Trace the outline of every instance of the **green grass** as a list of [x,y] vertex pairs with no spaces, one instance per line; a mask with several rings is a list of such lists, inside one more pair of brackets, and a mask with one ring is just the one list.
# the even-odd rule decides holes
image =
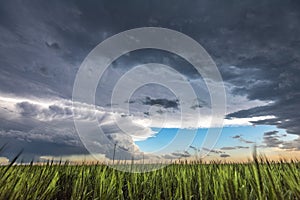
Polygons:
[[118,199],[206,199],[246,199],[300,199],[300,164],[294,161],[287,163],[283,162],[271,163],[266,160],[262,160],[254,159],[253,163],[243,164],[227,164],[213,163],[209,164],[195,163],[172,164],[162,169],[145,173],[129,173],[116,170],[104,165],[72,165],[66,164],[56,165],[49,163],[42,166],[34,165],[12,165],[0,167],[0,199],[99,199],[103,200],[107,199],[111,200]]

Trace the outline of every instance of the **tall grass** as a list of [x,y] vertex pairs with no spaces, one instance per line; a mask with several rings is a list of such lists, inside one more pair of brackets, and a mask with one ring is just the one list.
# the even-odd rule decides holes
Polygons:
[[107,166],[99,164],[93,165],[71,165],[67,163],[61,164],[46,163],[42,166],[33,164],[27,165],[10,165],[0,167],[0,199],[92,199],[110,200],[119,199],[211,199],[283,199],[300,199],[300,164],[294,161],[288,162],[281,161],[276,163],[260,158],[255,157],[253,162],[244,164],[240,164],[232,163],[222,164],[215,162],[208,164],[197,162],[172,164],[160,170],[144,173],[131,173],[118,171]]

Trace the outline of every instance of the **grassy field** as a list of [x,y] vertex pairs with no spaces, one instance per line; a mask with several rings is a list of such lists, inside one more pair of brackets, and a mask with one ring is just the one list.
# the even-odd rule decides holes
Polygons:
[[0,167],[0,199],[92,199],[107,199],[111,200],[118,199],[206,199],[283,199],[300,199],[300,163],[296,162],[284,163],[286,162],[272,163],[267,161],[261,162],[256,159],[252,163],[244,164],[227,164],[213,163],[209,164],[191,163],[172,164],[162,169],[145,173],[129,173],[116,170],[104,165],[70,165],[66,164],[56,165],[49,163],[42,166],[34,165],[13,165]]

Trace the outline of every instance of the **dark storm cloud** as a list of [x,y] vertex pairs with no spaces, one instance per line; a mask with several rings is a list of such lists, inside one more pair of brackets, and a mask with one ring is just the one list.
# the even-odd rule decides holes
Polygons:
[[230,114],[227,115],[227,118],[235,117],[240,118],[252,117],[257,116],[263,116],[265,115],[265,111],[269,109],[270,109],[271,106],[259,106],[261,107],[257,107],[247,110],[243,110]]
[[[235,0],[225,1],[219,0],[215,1],[205,0],[186,2],[174,0],[160,1],[115,1],[108,0],[102,1],[82,0],[66,1],[15,1],[0,1],[0,91],[6,93],[22,96],[55,97],[71,98],[73,82],[79,66],[83,59],[95,46],[108,37],[121,31],[137,27],[152,26],[164,27],[180,31],[200,42],[217,63],[225,82],[231,85],[232,93],[238,95],[245,95],[251,100],[256,100],[272,101],[272,104],[232,113],[227,117],[249,117],[269,115],[273,115],[277,118],[254,122],[258,124],[271,124],[288,130],[287,132],[300,135],[300,106],[299,102],[300,92],[300,53],[300,3],[296,0],[251,0],[241,1]],[[121,76],[127,66],[150,62],[158,62],[174,66],[175,69],[192,79],[198,78],[195,74],[195,70],[180,58],[165,52],[148,50],[125,55],[114,63],[112,69],[119,70],[117,74]],[[36,108],[22,102],[19,107],[23,112],[24,117],[36,114]],[[154,99],[161,107],[178,108],[178,102],[165,99]],[[63,112],[59,108],[53,107],[48,110],[56,113]],[[22,127],[18,127],[26,134],[28,124],[24,123]],[[276,139],[266,138],[267,143],[279,143]],[[112,83],[116,82],[117,78],[110,75]],[[11,125],[15,124],[6,119],[0,119]],[[149,99],[148,104],[153,105],[153,99]],[[245,139],[244,143],[254,143]],[[295,145],[296,141],[292,144],[284,144],[288,146]]]
[[150,97],[146,97],[144,101],[143,102],[144,105],[155,106],[163,107],[163,108],[167,109],[169,108],[178,109],[179,104],[179,100],[175,100],[161,99],[154,99]]
[[246,116],[250,117],[259,116],[270,115],[274,115],[276,118],[264,120],[257,121],[252,123],[256,124],[260,124],[275,125],[279,128],[281,128],[286,129],[288,133],[295,134],[299,135],[300,127],[299,123],[298,122],[300,118],[300,114],[296,110],[300,109],[299,107],[298,96],[298,91],[290,91],[291,93],[290,99],[286,99],[282,96],[278,95],[278,100],[270,106],[257,107],[252,109],[240,111],[235,113],[230,114],[229,117],[242,117]]
[[38,107],[36,105],[28,103],[29,102],[20,102],[22,103],[18,103],[16,106],[20,109],[21,109],[21,114],[25,117],[31,117],[37,115],[39,111],[38,112]]
[[[4,109],[0,109],[0,146],[7,144],[7,149],[0,154],[7,157],[11,160],[22,150],[22,154],[21,159],[25,162],[30,162],[33,158],[36,162],[39,158],[39,156],[45,155],[58,156],[63,155],[84,154],[88,153],[82,144],[76,132],[72,120],[64,120],[65,117],[71,115],[68,110],[55,105],[51,105],[47,108],[41,108],[41,106],[24,101],[15,105],[15,110],[8,111]],[[57,116],[60,120],[54,120]]]
[[49,42],[46,41],[45,43],[49,48],[56,49],[56,50],[60,49],[60,47],[58,43],[54,42],[53,43]]
[[85,148],[81,143],[79,138],[74,130],[68,129],[63,129],[52,124],[51,125],[40,122],[33,122],[33,120],[26,120],[26,123],[31,123],[32,129],[29,131],[20,131],[16,126],[10,127],[4,124],[1,125],[0,136],[1,140],[0,142],[0,146],[7,144],[7,149],[0,154],[12,159],[22,150],[22,157],[23,161],[28,162],[34,159],[36,162],[40,156],[46,155],[57,156],[65,155],[82,154],[89,154]]
[[52,142],[40,141],[35,141],[27,142],[16,140],[11,140],[11,138],[0,137],[2,138],[0,144],[0,145],[7,144],[7,148],[6,148],[2,151],[0,155],[6,157],[11,161],[18,153],[22,152],[19,159],[18,158],[18,162],[25,162],[38,161],[40,160],[40,156],[48,155],[55,156],[72,155],[76,154],[81,155],[87,155],[88,153],[84,146],[78,146],[62,144],[57,144]]
[[[79,64],[87,53],[96,45],[107,37],[115,33],[132,28],[144,26],[160,26],[182,31],[200,42],[218,62],[224,79],[240,86],[249,86],[249,83],[254,83],[257,79],[264,80],[270,85],[269,79],[263,79],[267,76],[278,77],[277,66],[283,66],[278,61],[284,62],[288,59],[282,56],[288,56],[295,66],[297,62],[294,58],[296,49],[300,43],[297,23],[299,19],[298,9],[299,5],[296,1],[234,1],[230,3],[221,1],[202,1],[187,4],[179,1],[172,1],[172,8],[169,1],[146,1],[142,2],[134,1],[123,5],[118,1],[51,1],[47,2],[33,1],[26,3],[2,2],[2,18],[3,36],[12,35],[9,42],[13,45],[11,49],[22,47],[19,51],[20,57],[14,61],[21,63],[25,57],[38,61],[42,70],[47,69],[50,76],[54,75],[54,68],[50,58],[62,58],[60,65],[64,63],[68,65],[71,81]],[[172,60],[170,56],[160,56],[163,52],[144,53],[137,51],[137,55],[131,54],[129,62],[141,57],[147,61],[156,61],[164,62],[173,66],[177,63],[179,58],[173,64],[163,60]],[[187,69],[187,64],[177,64],[185,71],[191,70],[189,75],[195,74],[195,70]],[[31,66],[33,75],[37,75],[39,66]],[[32,52],[27,50],[35,46],[40,51]],[[280,83],[281,87],[289,86],[289,81]],[[49,55],[47,59],[42,57],[41,53]],[[269,65],[274,69],[268,74]],[[51,51],[56,50],[54,55],[49,52],[49,46]],[[291,75],[283,73],[282,78],[286,77]],[[236,92],[245,91],[236,87]],[[10,60],[6,63],[10,65],[14,63]],[[56,71],[55,75],[59,76],[59,69]],[[237,66],[234,70],[228,66]],[[35,22],[36,26],[28,26]],[[124,62],[118,62],[124,67]],[[52,86],[53,81],[46,86]],[[25,61],[26,66],[31,64]],[[61,88],[52,88],[58,90]]]

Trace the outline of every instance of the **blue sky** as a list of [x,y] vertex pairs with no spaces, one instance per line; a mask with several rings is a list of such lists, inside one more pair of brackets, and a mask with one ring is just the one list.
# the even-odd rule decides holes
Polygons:
[[[240,126],[224,127],[218,140],[214,148],[221,151],[225,146],[224,152],[231,156],[244,155],[245,157],[249,157],[253,150],[254,145],[261,146],[265,146],[263,139],[265,132],[279,131],[277,134],[284,138],[285,141],[292,140],[297,137],[286,133],[285,129],[279,129],[275,126],[267,125],[259,125],[255,126],[251,125],[252,126]],[[170,144],[176,135],[179,129],[175,128],[167,128],[161,129],[153,128],[154,131],[158,131],[158,133],[154,136],[142,141],[137,141],[135,142],[143,152],[157,152],[158,150],[162,150],[160,153],[169,153],[178,151],[182,151],[187,149],[192,155],[196,152],[188,146],[182,146],[180,150],[180,145],[176,145],[172,148],[167,150],[163,150],[165,148]],[[194,140],[190,145],[200,149],[207,133],[207,128],[201,128],[197,130],[195,135]],[[241,151],[240,149],[226,150],[226,147],[236,147],[238,146],[249,147],[248,149],[244,149]],[[194,131],[188,129],[184,129],[185,134],[190,134],[194,135]],[[240,138],[234,138],[238,136]],[[181,142],[184,143],[184,141]]]

